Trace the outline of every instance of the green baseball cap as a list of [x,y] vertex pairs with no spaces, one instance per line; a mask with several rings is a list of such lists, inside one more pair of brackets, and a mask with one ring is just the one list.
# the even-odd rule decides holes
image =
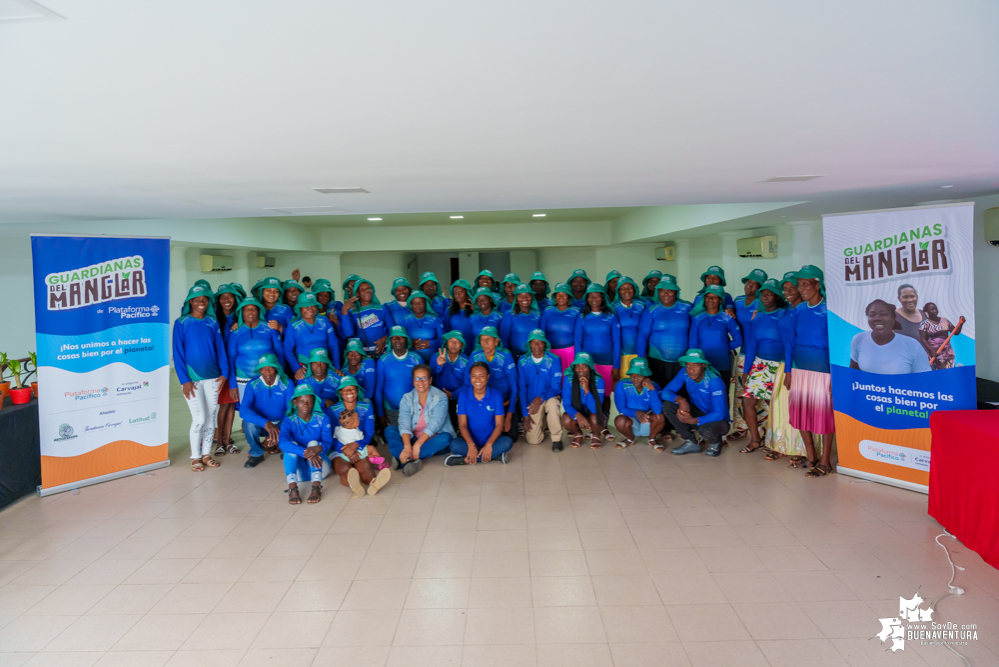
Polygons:
[[649,367],[647,360],[643,357],[636,357],[630,361],[627,372],[628,375],[637,374],[648,377],[652,375],[652,371]]
[[705,278],[709,275],[713,275],[718,276],[721,280],[722,286],[727,286],[724,271],[721,267],[715,265],[710,267],[702,273],[700,279],[704,282]]
[[784,283],[788,282],[796,287],[797,276],[796,272],[792,271],[787,271],[783,276],[779,282],[782,288]]
[[699,363],[708,365],[709,363],[701,349],[695,348],[689,348],[686,353],[677,360],[682,363]]
[[767,273],[761,269],[753,269],[748,275],[742,278],[742,283],[745,284],[750,281],[754,281],[762,285],[768,278]]

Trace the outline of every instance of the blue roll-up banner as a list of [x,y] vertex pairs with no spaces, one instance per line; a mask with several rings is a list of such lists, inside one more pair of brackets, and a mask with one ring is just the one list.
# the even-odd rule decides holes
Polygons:
[[169,239],[49,236],[32,235],[32,250],[38,373],[38,388],[42,484],[38,492],[45,495],[168,465],[169,391]]
[[936,410],[972,410],[976,408],[973,230],[973,203],[886,210],[823,216],[823,224],[833,400],[839,461],[838,472],[928,493],[930,459],[929,415]]

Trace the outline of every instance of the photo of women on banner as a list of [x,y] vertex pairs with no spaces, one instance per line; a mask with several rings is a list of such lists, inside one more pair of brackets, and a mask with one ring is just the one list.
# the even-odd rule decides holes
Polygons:
[[925,492],[929,481],[930,445],[929,416],[933,411],[976,408],[973,260],[973,204],[957,204],[824,216],[824,233],[831,370],[840,472]]

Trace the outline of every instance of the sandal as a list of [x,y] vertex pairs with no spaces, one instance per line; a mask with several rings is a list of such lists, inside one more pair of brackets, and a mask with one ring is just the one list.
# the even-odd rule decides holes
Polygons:
[[[751,453],[756,451],[762,448],[762,442],[758,440],[751,440],[749,444],[745,447],[740,450],[740,453]],[[751,446],[755,443],[755,447]]]
[[203,464],[207,466],[212,468],[216,468],[220,466],[220,463],[214,460],[210,455],[205,455],[201,460]]
[[580,448],[582,444],[583,434],[578,434],[573,437],[570,443],[570,447],[575,448]]
[[657,452],[661,452],[665,451],[666,447],[664,443],[659,442],[656,438],[650,438],[649,441],[650,446]]
[[218,445],[215,450],[214,453],[215,456],[224,456],[227,452],[226,447],[222,445]]
[[616,445],[616,449],[623,449],[628,447],[633,444],[634,444],[635,440],[634,438],[626,438]]
[[599,437],[595,434],[591,433],[590,438],[589,447],[594,450],[602,448],[602,443]]
[[201,459],[192,459],[191,462],[192,471],[200,472],[205,470],[205,465]]
[[230,454],[240,454],[240,450],[230,439],[230,444],[226,448],[226,452]]
[[609,443],[614,441],[616,438],[616,436],[612,435],[606,427],[600,433],[600,438]]
[[307,501],[308,504],[314,504],[320,502],[322,495],[322,484],[313,484],[311,492]]
[[768,461],[775,461],[784,456],[783,454],[769,448],[763,458]]
[[817,461],[811,461],[804,457],[793,457],[791,462],[788,467],[795,469],[806,469],[814,467]]
[[809,471],[805,473],[807,477],[816,478],[825,476],[833,472],[831,466],[827,466],[822,464],[815,464]]
[[293,487],[289,487],[288,492],[288,500],[291,505],[300,505],[302,501],[299,490],[297,486]]

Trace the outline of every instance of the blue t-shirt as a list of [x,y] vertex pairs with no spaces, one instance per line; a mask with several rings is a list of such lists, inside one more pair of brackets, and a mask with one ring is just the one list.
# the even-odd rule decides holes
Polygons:
[[471,362],[465,354],[459,353],[455,361],[450,361],[450,354],[446,353],[445,362],[442,366],[438,364],[436,354],[432,360],[431,366],[434,377],[434,383],[438,388],[452,392],[452,398],[458,398],[453,394],[465,386],[469,375],[468,367]]
[[668,308],[657,302],[649,307],[642,313],[637,342],[637,356],[644,356],[667,362],[676,362],[679,357],[684,355],[688,347],[690,323],[690,304],[678,301]]
[[[736,319],[740,327],[743,336],[744,346],[748,336],[749,330],[759,300],[755,297],[751,305],[746,304],[747,299],[746,295],[740,295],[734,299],[734,307],[736,314]],[[741,352],[745,355],[745,346]]]
[[654,383],[654,390],[643,387],[641,393],[637,390],[630,378],[625,378],[615,384],[614,393],[614,403],[621,414],[632,419],[636,419],[636,412],[641,411],[656,414],[662,414],[662,403],[659,386]]
[[386,336],[392,324],[391,317],[386,309],[380,305],[371,304],[358,310],[358,304],[348,311],[348,316],[340,318],[341,327],[346,338],[356,337],[360,340],[365,350],[369,351],[375,347],[378,340]]
[[374,402],[376,411],[379,416],[385,416],[385,409],[398,410],[401,397],[413,389],[412,369],[423,362],[420,356],[412,351],[407,351],[406,355],[400,359],[391,349],[380,357],[377,364],[377,381],[375,398]]
[[612,309],[617,317],[620,327],[621,355],[637,355],[637,339],[642,316],[648,305],[640,299],[634,299],[630,307],[626,307],[622,302],[618,301],[612,304]]
[[200,319],[186,314],[176,320],[173,332],[173,356],[177,377],[181,384],[230,376],[227,352],[224,346],[223,339],[217,320],[207,317]]
[[376,360],[369,358],[363,358],[357,373],[351,374],[349,368],[349,363],[345,364],[341,369],[342,376],[352,375],[356,379],[364,393],[364,398],[370,400],[374,399],[377,386],[377,373]]
[[505,411],[503,397],[499,391],[487,386],[485,395],[481,401],[474,396],[474,389],[470,386],[466,386],[460,393],[458,397],[457,414],[466,416],[468,424],[468,429],[477,447],[483,446],[489,439],[496,427],[496,416],[505,417]]
[[539,328],[541,316],[540,311],[532,309],[528,314],[520,313],[515,315],[511,310],[504,314],[499,330],[503,346],[519,356],[529,352],[527,340],[532,331]]
[[576,322],[582,313],[579,309],[571,306],[564,311],[560,311],[556,305],[544,310],[540,321],[540,327],[544,332],[550,344],[552,349],[572,348],[575,344],[575,334]]
[[738,324],[735,319],[720,311],[713,315],[704,312],[694,318],[690,328],[689,347],[702,349],[706,358],[719,371],[729,370],[732,366],[730,351],[738,349],[742,344],[742,337]]
[[383,304],[391,319],[391,325],[401,325],[403,319],[411,312],[405,302],[401,304],[394,299]]
[[825,373],[830,373],[827,313],[826,302],[824,298],[818,305],[811,306],[806,302],[802,302],[795,308],[790,310],[782,320],[782,331],[785,347],[785,369],[794,368]]
[[744,372],[749,372],[755,359],[780,362],[784,357],[784,348],[782,336],[780,330],[780,322],[787,312],[779,308],[770,313],[763,311],[756,311],[754,316],[749,325],[743,329],[744,337],[744,351],[745,357]]
[[926,372],[931,370],[925,349],[916,340],[895,331],[893,339],[884,345],[877,344],[873,339],[871,332],[859,332],[851,340],[851,360],[857,363],[861,371],[886,375],[895,375]]
[[498,310],[494,310],[487,315],[480,312],[476,312],[471,316],[470,321],[471,336],[470,341],[473,349],[478,343],[478,337],[480,333],[485,327],[490,326],[495,327],[499,332],[503,316]]

